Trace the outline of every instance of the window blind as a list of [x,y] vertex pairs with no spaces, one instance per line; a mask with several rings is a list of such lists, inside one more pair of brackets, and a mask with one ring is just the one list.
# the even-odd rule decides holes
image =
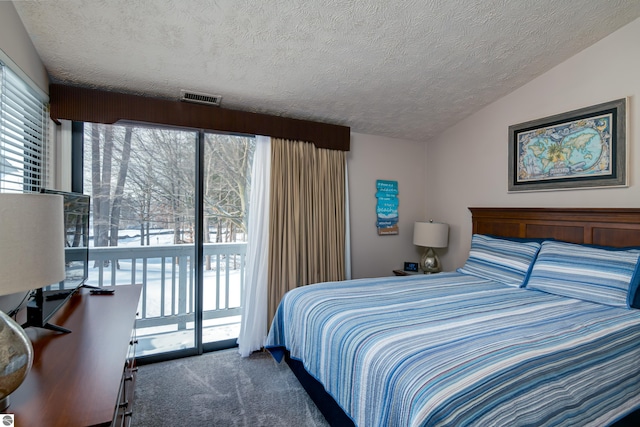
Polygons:
[[32,192],[37,191],[42,187],[46,161],[47,114],[46,101],[42,96],[25,82],[4,63],[0,62],[0,192]]

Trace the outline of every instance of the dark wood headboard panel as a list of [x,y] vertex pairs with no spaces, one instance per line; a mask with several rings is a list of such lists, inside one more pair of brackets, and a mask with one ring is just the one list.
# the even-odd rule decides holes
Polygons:
[[640,209],[630,208],[479,208],[473,207],[468,209],[472,212],[473,234],[487,234],[506,237],[549,238],[575,243],[580,243],[619,247],[630,246],[640,246]]

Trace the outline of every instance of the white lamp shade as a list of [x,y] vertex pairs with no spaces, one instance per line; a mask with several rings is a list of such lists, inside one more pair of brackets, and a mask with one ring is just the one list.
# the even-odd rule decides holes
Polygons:
[[65,278],[64,230],[63,197],[59,195],[39,194],[9,194],[1,193],[0,198],[0,296],[34,289],[57,283]]
[[419,246],[435,248],[443,248],[448,246],[448,232],[449,228],[448,224],[435,222],[415,222],[414,227],[413,244]]

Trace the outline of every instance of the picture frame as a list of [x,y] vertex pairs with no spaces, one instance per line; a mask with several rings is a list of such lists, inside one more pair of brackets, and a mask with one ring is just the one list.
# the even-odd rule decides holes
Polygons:
[[508,192],[557,190],[602,187],[614,187],[627,186],[627,174],[626,97],[612,101],[527,122],[509,126],[509,143]]
[[399,230],[398,224],[399,220],[398,213],[399,201],[398,196],[399,192],[398,187],[398,182],[394,180],[382,180],[380,179],[376,181],[376,200],[377,198],[376,211],[377,218],[376,225],[378,236],[391,235],[399,235]]

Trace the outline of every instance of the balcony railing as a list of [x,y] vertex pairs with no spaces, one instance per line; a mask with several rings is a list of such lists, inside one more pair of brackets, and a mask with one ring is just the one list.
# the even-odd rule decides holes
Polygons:
[[[142,283],[143,287],[137,324],[137,329],[168,326],[177,326],[178,330],[187,328],[187,324],[194,321],[195,300],[194,295],[194,264],[195,246],[178,244],[163,246],[108,247],[92,247],[89,252],[89,277],[87,284],[95,286],[112,286],[135,283]],[[203,320],[222,318],[240,315],[240,305],[244,288],[246,243],[210,243],[204,245],[205,264],[210,268],[204,270],[203,313]]]

